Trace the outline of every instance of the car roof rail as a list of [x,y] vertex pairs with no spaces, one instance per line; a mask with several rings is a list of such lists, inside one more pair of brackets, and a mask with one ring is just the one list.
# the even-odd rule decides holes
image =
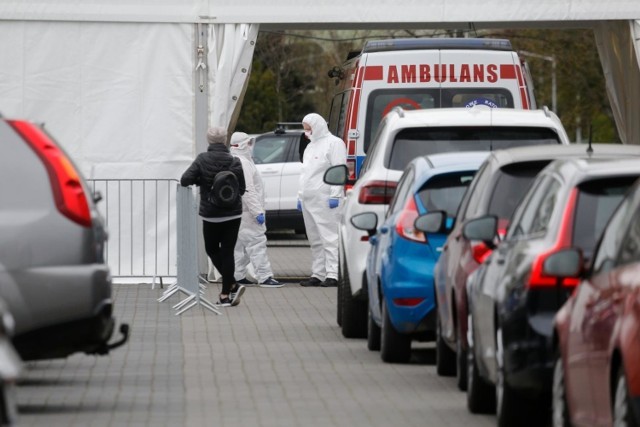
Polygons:
[[302,130],[303,126],[301,122],[278,122],[276,126],[275,132],[276,134],[280,134],[285,133],[286,130],[291,129],[298,129]]

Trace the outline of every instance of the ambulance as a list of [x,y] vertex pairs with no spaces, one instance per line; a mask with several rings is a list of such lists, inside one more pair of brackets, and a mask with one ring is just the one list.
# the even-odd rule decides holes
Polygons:
[[329,130],[347,143],[347,163],[349,167],[351,184],[358,177],[362,163],[382,117],[398,105],[406,109],[426,109],[483,105],[494,108],[536,109],[532,81],[527,65],[513,50],[510,41],[502,39],[468,38],[418,38],[368,41],[361,52],[347,60],[342,67],[334,67],[328,75],[337,79],[338,90],[333,99],[329,119]]

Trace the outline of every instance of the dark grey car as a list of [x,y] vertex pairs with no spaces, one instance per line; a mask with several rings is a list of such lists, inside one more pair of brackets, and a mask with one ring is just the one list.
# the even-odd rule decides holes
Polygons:
[[105,354],[112,348],[125,342],[128,334],[128,325],[121,325],[123,336],[118,343],[108,344],[114,329],[111,276],[102,256],[106,233],[86,183],[69,158],[49,134],[41,127],[23,120],[8,120],[0,117],[0,194],[3,202],[0,211],[0,297],[5,300],[15,320],[14,344],[21,357],[26,360],[65,357],[73,353]]

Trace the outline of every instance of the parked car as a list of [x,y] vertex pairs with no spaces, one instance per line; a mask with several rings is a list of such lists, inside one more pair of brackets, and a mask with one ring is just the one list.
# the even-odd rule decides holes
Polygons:
[[[581,280],[575,291],[556,315],[554,341],[556,345],[553,380],[553,426],[640,426],[640,367],[638,360],[640,349],[640,187],[637,181],[609,221],[592,256],[578,247],[573,247],[550,256],[543,266],[543,273],[552,276],[568,277],[579,276]],[[593,258],[590,266],[585,269],[583,259]]]
[[381,121],[375,138],[368,150],[357,181],[351,190],[347,191],[343,217],[339,225],[339,272],[340,278],[338,287],[337,320],[345,337],[365,337],[367,330],[367,302],[368,294],[365,274],[366,256],[368,249],[367,236],[351,224],[350,218],[361,212],[375,212],[380,222],[386,212],[388,204],[394,193],[403,170],[412,159],[419,156],[450,152],[473,151],[491,151],[515,146],[549,144],[568,144],[569,140],[557,116],[548,110],[521,110],[492,108],[478,106],[471,108],[449,108],[406,111],[397,107],[390,111]]
[[[493,404],[490,391],[494,384],[498,426],[527,425],[537,426],[545,419],[535,419],[548,413],[553,363],[553,318],[575,287],[577,278],[545,274],[543,267],[553,255],[573,246],[580,249],[589,257],[601,232],[628,189],[640,176],[640,146],[616,147],[626,149],[614,155],[602,145],[586,158],[556,160],[541,172],[514,214],[506,236],[483,264],[483,269],[476,281],[468,283],[469,325],[470,334],[469,363],[470,386],[468,390],[469,407],[473,412]],[[489,215],[468,221],[463,231],[464,238],[490,245],[496,240],[498,217]],[[622,160],[634,156],[639,158]]]
[[[366,269],[369,297],[368,322],[368,349],[381,351],[381,359],[386,362],[409,362],[412,340],[433,340],[436,320],[435,311],[435,295],[433,287],[433,268],[446,238],[446,224],[444,215],[450,226],[464,192],[478,168],[489,152],[469,152],[465,153],[451,153],[419,157],[410,162],[399,181],[398,188],[382,223],[377,230],[377,215],[372,212],[361,213],[352,218],[353,225],[374,235],[369,240],[371,246],[367,259]],[[415,229],[414,223],[421,214],[438,211],[444,214],[439,223],[444,225],[431,233],[423,233]]]
[[0,193],[3,197],[0,226],[0,295],[6,302],[15,320],[15,332],[13,342],[22,359],[29,360],[62,357],[78,352],[93,354],[105,354],[128,339],[128,324],[121,325],[122,338],[116,343],[109,343],[114,327],[111,277],[103,256],[106,231],[86,183],[71,160],[44,128],[24,120],[11,120],[0,117]]
[[15,322],[5,302],[0,299],[0,426],[14,426],[17,418],[16,389],[16,382],[19,378],[22,368],[22,362],[11,341],[13,334]]
[[[436,348],[437,372],[442,375],[457,375],[457,385],[462,390],[466,389],[467,373],[467,278],[490,254],[492,248],[482,241],[471,241],[463,235],[463,229],[470,220],[487,215],[493,215],[498,218],[497,225],[499,235],[504,236],[510,219],[517,205],[522,199],[538,173],[554,159],[587,155],[587,145],[524,147],[493,152],[475,177],[468,190],[457,214],[455,224],[444,246],[443,251],[434,271],[435,284],[438,307],[439,325]],[[597,146],[594,156],[613,155],[635,152],[633,148],[619,145],[606,144]]]
[[299,234],[304,234],[305,228],[302,213],[297,210],[298,190],[299,179],[302,166],[302,155],[309,141],[305,136],[301,123],[279,123],[275,131],[256,136],[253,158],[257,168],[260,173],[265,185],[266,226],[268,231],[283,229],[293,229]]

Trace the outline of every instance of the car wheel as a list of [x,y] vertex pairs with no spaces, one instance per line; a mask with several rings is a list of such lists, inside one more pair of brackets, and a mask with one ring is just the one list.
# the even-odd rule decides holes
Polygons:
[[462,342],[465,338],[461,331],[460,320],[458,320],[457,332],[456,339],[456,381],[459,391],[466,391],[467,387],[467,350],[463,350]]
[[[495,413],[496,407],[496,391],[494,386],[488,383],[485,379],[481,377],[479,373],[475,356],[474,339],[470,339],[468,344],[467,357],[467,363],[465,369],[467,372],[467,407],[470,412],[476,414],[488,414]],[[468,316],[468,332],[473,335],[472,322],[471,316]]]
[[502,336],[502,330],[500,327],[496,334],[496,356],[497,370],[496,393],[496,407],[497,423],[498,427],[521,426],[531,426],[533,421],[531,417],[530,405],[525,396],[515,390],[508,384],[504,362],[504,350]]
[[615,388],[615,393],[613,401],[613,426],[618,427],[638,427],[638,423],[635,419],[629,396],[626,378],[623,367],[620,367],[617,374]]
[[564,373],[562,358],[559,352],[557,353],[554,367],[552,387],[552,427],[570,427],[569,414],[567,403]]
[[391,363],[406,363],[410,360],[411,352],[411,337],[396,331],[391,322],[389,317],[386,300],[382,305],[382,317],[381,340],[381,358],[384,362]]
[[345,338],[365,338],[367,333],[367,315],[368,305],[366,301],[354,299],[351,293],[347,264],[345,262],[343,270],[341,298],[342,311],[341,322],[342,333]]
[[371,310],[369,307],[368,314],[367,337],[367,346],[370,351],[379,351],[381,347],[381,329],[375,322],[372,316]]
[[442,336],[442,328],[439,314],[437,314],[436,319],[436,370],[438,375],[443,376],[452,376],[456,374],[456,356],[453,351],[447,345]]

